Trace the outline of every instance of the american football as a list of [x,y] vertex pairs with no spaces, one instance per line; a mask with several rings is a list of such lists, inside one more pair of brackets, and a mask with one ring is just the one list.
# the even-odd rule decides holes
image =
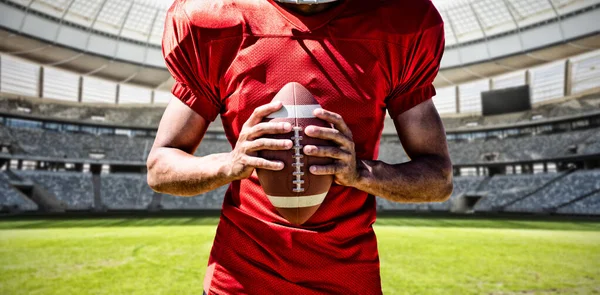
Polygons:
[[265,122],[289,122],[293,127],[293,131],[283,135],[269,135],[268,138],[285,139],[291,139],[295,146],[289,151],[260,151],[259,156],[269,160],[276,160],[281,161],[286,165],[282,171],[271,171],[257,168],[257,173],[262,187],[273,205],[283,217],[293,224],[298,225],[305,223],[317,210],[325,198],[333,180],[333,176],[322,176],[312,175],[308,170],[311,165],[322,165],[331,163],[332,159],[312,157],[304,155],[301,149],[306,145],[326,146],[332,144],[330,142],[305,136],[303,132],[304,128],[310,125],[325,127],[332,127],[326,122],[313,116],[313,110],[321,107],[309,90],[298,83],[293,82],[285,85],[274,97],[272,101],[281,101],[283,106],[280,110],[265,118]]
[[424,295],[600,295],[600,0],[0,0],[0,295],[165,295],[310,294]]

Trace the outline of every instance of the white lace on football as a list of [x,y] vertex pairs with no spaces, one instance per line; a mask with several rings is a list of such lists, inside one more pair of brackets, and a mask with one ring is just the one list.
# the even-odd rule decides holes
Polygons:
[[300,131],[302,131],[302,128],[297,126],[293,128],[294,136],[291,138],[294,143],[293,150],[294,148],[294,153],[293,157],[296,161],[291,165],[296,169],[293,173],[294,178],[293,183],[295,186],[292,192],[299,193],[304,192],[304,188],[301,186],[304,184],[304,180],[301,178],[305,175],[302,169],[304,165],[302,162],[303,156],[301,152],[303,147],[299,141],[302,140],[302,136],[300,136]]
[[286,118],[292,118],[296,119],[301,118],[315,118],[314,113],[313,113],[315,109],[321,108],[321,106],[317,104],[312,105],[285,105],[279,110],[273,113],[266,117],[267,119]]
[[310,207],[322,204],[325,198],[326,198],[327,192],[324,193],[313,195],[292,197],[288,196],[273,196],[267,195],[269,199],[274,206],[278,208],[303,208]]

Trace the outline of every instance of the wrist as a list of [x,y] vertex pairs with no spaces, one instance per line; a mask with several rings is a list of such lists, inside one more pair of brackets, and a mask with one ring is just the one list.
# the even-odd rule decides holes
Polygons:
[[357,159],[357,178],[355,182],[353,182],[352,187],[361,190],[366,191],[373,178],[373,165],[373,161],[369,161]]
[[228,182],[228,183],[234,181],[239,180],[239,176],[234,173],[234,158],[231,151],[228,153],[224,153],[221,159],[220,163],[222,163],[222,164],[218,169],[218,175]]

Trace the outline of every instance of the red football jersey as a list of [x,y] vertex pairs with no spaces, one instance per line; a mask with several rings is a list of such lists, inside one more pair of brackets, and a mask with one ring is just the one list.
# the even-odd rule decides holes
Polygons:
[[[174,95],[207,120],[213,121],[220,115],[228,140],[234,145],[244,123],[256,107],[269,103],[277,92],[288,82],[297,82],[309,89],[323,108],[341,114],[352,131],[358,158],[376,160],[386,109],[395,116],[432,97],[435,93],[432,82],[437,74],[444,47],[443,21],[430,0],[393,1],[347,0],[329,10],[310,16],[304,16],[283,7],[271,0],[177,0],[170,9],[166,20],[163,50],[167,66],[175,78]],[[372,226],[376,218],[376,197],[358,190],[334,184],[318,211],[303,226],[293,226],[279,215],[264,193],[255,172],[249,179],[233,182],[226,194],[204,284],[205,292],[213,294],[381,294],[377,241]]]

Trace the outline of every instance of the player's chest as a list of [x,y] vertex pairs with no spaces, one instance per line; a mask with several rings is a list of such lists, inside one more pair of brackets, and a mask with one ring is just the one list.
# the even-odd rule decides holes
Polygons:
[[390,75],[385,64],[385,55],[371,47],[359,42],[345,41],[333,41],[326,39],[283,38],[279,37],[267,38],[262,37],[253,40],[245,39],[240,49],[223,75],[220,83],[225,107],[225,116],[240,118],[245,118],[258,106],[268,103],[280,89],[284,85],[290,82],[297,82],[308,88],[322,106],[343,116],[351,116],[356,119],[375,119],[384,114],[385,100],[390,91]]

